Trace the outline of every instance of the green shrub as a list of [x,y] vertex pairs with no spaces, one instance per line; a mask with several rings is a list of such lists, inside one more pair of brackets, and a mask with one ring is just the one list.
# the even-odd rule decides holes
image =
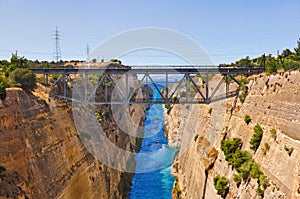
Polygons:
[[285,71],[289,70],[293,70],[300,69],[300,62],[295,61],[287,59],[285,59],[284,65],[284,69]]
[[241,90],[241,91],[238,97],[239,97],[240,102],[243,103],[244,103],[245,100],[248,94],[248,87],[247,86],[242,89]]
[[266,189],[269,184],[269,181],[267,177],[262,173],[261,172],[261,176],[260,174],[258,181],[259,179],[258,183],[259,181],[259,184],[264,188],[262,189]]
[[242,150],[238,150],[233,154],[232,159],[232,165],[236,168],[238,169],[240,167],[245,163],[249,161],[252,161],[252,155],[247,151]]
[[8,79],[0,74],[0,98],[1,100],[5,100],[6,96],[6,88],[10,87],[9,86],[9,84]]
[[277,134],[276,129],[273,128],[270,130],[271,136],[276,142]]
[[55,82],[60,76],[60,74],[51,74],[50,76]]
[[267,143],[265,143],[263,148],[262,149],[264,155],[266,155],[267,151],[269,151],[270,147],[271,146]]
[[[238,187],[242,180],[242,179],[246,181],[249,177],[249,176],[256,179],[259,185],[259,189],[257,189],[257,194],[261,196],[263,196],[265,190],[269,184],[268,178],[264,175],[260,168],[259,164],[255,163],[253,159],[251,154],[248,151],[240,150],[241,144],[241,140],[237,138],[233,138],[232,140],[223,140],[221,143],[221,148],[224,153],[226,159],[227,156],[227,161],[232,164],[237,172],[233,177],[233,179],[236,183]],[[262,128],[258,125],[257,124],[255,128],[255,132],[262,132]],[[216,183],[220,176],[216,176],[214,180],[215,187],[216,187]]]
[[245,103],[244,102],[248,94],[248,88],[247,83],[248,85],[248,80],[245,78],[244,78],[240,80],[240,83],[239,88],[240,92],[239,96],[238,96],[241,103]]
[[287,147],[285,144],[284,148],[288,155],[291,156],[292,153],[294,149],[293,147]]
[[0,83],[2,83],[6,88],[10,87],[10,85],[9,81],[7,77],[1,75],[1,72],[0,74]]
[[23,89],[27,91],[32,91],[36,86],[36,75],[30,70],[18,68],[12,72],[10,76],[15,86],[21,87]]
[[244,118],[245,123],[248,125],[251,121],[251,119],[249,115],[247,113]]
[[214,177],[213,182],[214,180],[214,186],[217,191],[217,194],[223,196],[221,197],[225,198],[229,190],[229,182],[227,178],[226,180],[226,178],[222,176],[222,178],[220,175],[216,175],[218,176]]
[[232,157],[233,155],[236,151],[237,150],[241,148],[242,144],[242,143],[241,139],[237,138],[233,138],[232,140],[222,140],[221,145],[221,149],[224,153],[225,159],[230,162],[232,162]]
[[251,160],[244,162],[240,167],[236,168],[238,172],[242,175],[242,178],[246,180],[248,177],[252,167],[253,162],[252,158]]
[[263,197],[264,195],[264,190],[262,190],[259,186],[256,190],[256,192],[259,196]]
[[211,116],[212,110],[212,108],[210,108],[208,112]]
[[254,133],[250,141],[251,146],[250,148],[255,151],[257,150],[259,146],[262,139],[263,133],[263,131],[259,124],[257,124],[254,128]]
[[240,150],[242,143],[241,139],[235,138],[231,139],[233,140],[223,140],[221,143],[221,150],[224,152],[225,158],[228,162],[232,164],[241,176],[242,178],[246,179],[250,173],[251,167],[253,163],[252,156],[249,152],[242,150]]
[[166,104],[165,107],[167,110],[167,115],[169,115],[173,107],[173,105],[171,104]]
[[277,72],[278,64],[276,60],[272,59],[273,60],[268,61],[266,67],[266,73],[269,74]]
[[1,100],[5,100],[6,98],[6,88],[2,82],[0,82],[0,98]]
[[250,175],[252,178],[258,179],[261,177],[259,176],[263,174],[260,169],[260,166],[256,163],[254,163],[251,168]]
[[233,179],[236,183],[237,185],[241,183],[242,179],[242,175],[239,173],[235,174],[234,173]]

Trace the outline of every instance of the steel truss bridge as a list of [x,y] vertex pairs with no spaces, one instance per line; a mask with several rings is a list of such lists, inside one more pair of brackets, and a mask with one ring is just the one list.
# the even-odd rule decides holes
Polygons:
[[[266,68],[238,68],[230,67],[208,66],[137,66],[133,67],[112,68],[86,69],[64,68],[28,68],[36,74],[40,74],[44,75],[46,85],[49,85],[49,75],[60,75],[55,82],[50,85],[53,88],[60,87],[60,93],[53,94],[62,99],[88,104],[180,104],[199,104],[201,103],[208,104],[215,101],[238,96],[240,81],[234,76],[239,75],[243,75],[247,76],[264,72]],[[219,74],[221,77],[212,89],[210,86],[209,80],[211,75],[216,75]],[[157,91],[160,97],[148,96],[150,87],[144,85],[150,85],[152,89]],[[202,77],[202,83],[195,82],[194,77],[198,75]],[[143,96],[138,97],[137,90],[143,90]],[[90,82],[91,75],[94,80],[92,85]],[[95,95],[102,95],[96,99]],[[102,92],[98,92],[101,86]],[[237,88],[232,91],[232,87]],[[235,83],[235,86],[230,85]]]

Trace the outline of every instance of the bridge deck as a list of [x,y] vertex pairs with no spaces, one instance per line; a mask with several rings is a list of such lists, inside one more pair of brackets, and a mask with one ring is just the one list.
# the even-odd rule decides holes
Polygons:
[[71,68],[73,69],[67,68],[28,68],[36,74],[123,74],[127,73],[132,74],[185,74],[251,74],[264,72],[266,68],[244,68],[222,67],[146,67],[142,67],[138,68],[118,68],[96,69],[79,69]]

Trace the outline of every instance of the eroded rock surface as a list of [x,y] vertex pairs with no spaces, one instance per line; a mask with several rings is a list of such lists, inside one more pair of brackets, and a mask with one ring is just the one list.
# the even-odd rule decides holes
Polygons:
[[[258,185],[256,179],[250,179],[246,182],[242,182],[238,187],[233,180],[233,176],[235,172],[225,159],[224,155],[220,148],[222,139],[239,138],[243,140],[242,150],[247,150],[252,154],[255,161],[260,165],[261,169],[270,181],[270,186],[265,190],[264,198],[300,198],[300,102],[300,71],[292,71],[268,76],[260,75],[249,77],[249,93],[244,104],[238,102],[232,116],[230,110],[234,100],[233,98],[208,105],[192,105],[188,110],[177,105],[173,107],[169,115],[165,113],[166,121],[166,126],[168,133],[169,143],[177,143],[173,146],[180,146],[181,150],[177,155],[173,163],[172,172],[176,179],[173,189],[173,198],[221,198],[216,192],[213,183],[213,178],[217,175],[225,176],[230,181],[230,188],[226,198],[261,198],[256,194],[256,189]],[[253,134],[253,128],[258,123],[261,125],[264,131],[263,137],[259,147],[255,153],[250,148],[249,142]],[[251,121],[249,125],[245,124],[244,117],[246,114],[250,115]],[[293,148],[293,152],[289,155],[284,147]],[[276,139],[270,131],[273,127],[276,131]],[[266,143],[269,147],[268,151],[265,149]],[[188,111],[187,115],[184,111]],[[184,125],[180,124],[184,121]]]
[[[4,167],[7,171],[1,171],[0,176],[0,197],[16,198],[120,198],[128,196],[132,174],[126,174],[102,164],[95,159],[85,148],[82,144],[75,127],[70,106],[55,106],[54,100],[49,101],[49,104],[35,96],[20,89],[11,88],[7,90],[7,97],[5,101],[0,101],[0,165]],[[113,134],[119,138],[113,141],[119,146],[134,151],[138,149],[137,139],[133,138],[122,132],[115,125],[112,119],[106,120],[104,117],[103,125],[114,130]],[[141,123],[144,119],[144,109],[138,106],[136,107],[131,107],[131,111],[137,123]],[[126,159],[122,160],[126,163]]]

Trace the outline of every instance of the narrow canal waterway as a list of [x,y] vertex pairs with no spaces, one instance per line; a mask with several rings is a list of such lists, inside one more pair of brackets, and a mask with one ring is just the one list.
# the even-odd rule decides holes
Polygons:
[[[174,177],[170,174],[170,170],[172,161],[177,149],[172,148],[168,147],[168,142],[164,135],[164,119],[163,108],[161,104],[150,105],[150,109],[146,112],[147,118],[144,123],[145,125],[144,133],[144,137],[141,148],[136,158],[137,164],[136,168],[136,172],[133,178],[132,186],[131,191],[129,198],[132,199],[153,199],[157,198],[162,199],[172,199],[172,189],[174,181]],[[154,92],[155,97],[159,97],[159,93]],[[143,172],[145,171],[151,171],[149,172]],[[150,155],[145,155],[145,153]]]

